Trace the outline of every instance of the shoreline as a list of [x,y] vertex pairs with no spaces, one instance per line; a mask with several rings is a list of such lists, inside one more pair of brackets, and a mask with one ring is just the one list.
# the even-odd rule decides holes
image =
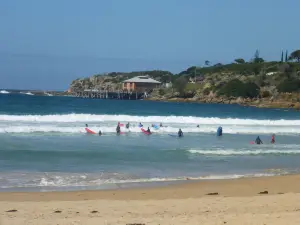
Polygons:
[[40,193],[0,193],[0,225],[8,224],[21,225],[25,224],[40,225],[58,224],[63,225],[96,225],[100,224],[113,225],[118,224],[123,225],[128,224],[167,225],[198,224],[215,225],[220,224],[241,225],[266,224],[279,225],[295,225],[300,223],[299,213],[300,209],[300,174],[270,177],[252,178],[243,178],[232,180],[214,180],[172,185],[164,187],[130,189],[124,190],[64,192]]
[[154,199],[158,200],[173,199],[198,198],[204,197],[208,195],[213,195],[231,197],[256,196],[261,192],[267,192],[272,195],[288,193],[300,193],[300,174],[281,175],[257,177],[246,177],[233,179],[197,180],[190,180],[180,183],[174,183],[161,186],[124,188],[114,189],[90,190],[36,192],[0,192],[0,201],[50,201],[54,200],[69,201],[94,200],[99,199],[122,200],[145,200]]

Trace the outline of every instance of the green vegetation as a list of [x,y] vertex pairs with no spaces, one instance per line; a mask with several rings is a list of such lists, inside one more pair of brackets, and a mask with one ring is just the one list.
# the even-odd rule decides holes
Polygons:
[[295,50],[297,51],[292,52],[289,58],[291,60],[296,60],[299,64],[300,60],[300,50]]
[[166,99],[174,97],[189,98],[195,97],[200,98],[208,96],[215,96],[231,98],[235,98],[239,97],[246,98],[268,98],[277,93],[287,93],[300,92],[300,50],[295,50],[289,56],[287,50],[278,55],[278,61],[265,61],[261,56],[259,50],[256,50],[251,60],[247,62],[242,58],[235,58],[232,63],[227,64],[217,63],[215,64],[208,60],[202,62],[203,66],[192,66],[177,74],[173,74],[168,71],[159,70],[147,71],[138,71],[126,73],[120,72],[115,72],[104,74],[97,74],[91,77],[82,79],[78,79],[72,82],[71,87],[80,89],[89,88],[120,88],[122,81],[137,76],[147,75],[163,83],[172,83],[172,88],[160,88],[153,92],[158,98],[162,97]]
[[235,79],[230,81],[226,84],[219,90],[217,91],[218,95],[223,95],[229,97],[237,97],[254,98],[259,96],[259,88],[255,83],[251,82],[244,83],[241,81],[237,79]]
[[277,87],[277,89],[279,92],[286,93],[299,92],[300,90],[300,80],[298,79],[292,78],[288,78],[290,79],[287,79],[281,82]]

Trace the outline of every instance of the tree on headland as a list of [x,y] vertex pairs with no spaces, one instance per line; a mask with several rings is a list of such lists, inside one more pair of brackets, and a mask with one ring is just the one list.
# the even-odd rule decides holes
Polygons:
[[254,63],[263,63],[264,61],[264,59],[260,57],[260,54],[258,50],[257,49],[254,55],[254,57],[252,61]]
[[289,57],[290,60],[297,60],[295,61],[300,62],[300,50],[295,50],[297,51],[292,52],[290,56]]
[[281,62],[283,62],[283,52],[282,50],[281,57]]
[[288,62],[288,51],[286,49],[285,62]]
[[178,91],[181,94],[179,95],[183,95],[184,94],[184,90],[186,85],[188,82],[187,78],[185,76],[181,76],[177,79],[176,79],[173,85],[173,86],[177,92]]
[[206,60],[205,63],[206,66],[209,66],[210,65],[210,61]]
[[238,58],[234,60],[236,63],[240,64],[244,64],[245,62],[245,60],[241,58]]
[[218,63],[212,66],[216,67],[219,67],[223,65],[222,63]]

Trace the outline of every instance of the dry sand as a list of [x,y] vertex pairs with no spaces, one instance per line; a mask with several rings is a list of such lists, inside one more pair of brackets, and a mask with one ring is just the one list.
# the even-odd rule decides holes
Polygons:
[[[218,224],[241,225],[253,224],[257,225],[300,224],[300,175],[257,178],[247,178],[232,180],[219,180],[203,181],[163,187],[122,190],[96,191],[66,192],[32,193],[0,193],[0,225],[9,225],[30,224],[37,225],[67,225],[76,224],[89,225],[112,224],[132,224],[136,223],[156,225],[175,224]],[[208,193],[219,193],[212,195]]]

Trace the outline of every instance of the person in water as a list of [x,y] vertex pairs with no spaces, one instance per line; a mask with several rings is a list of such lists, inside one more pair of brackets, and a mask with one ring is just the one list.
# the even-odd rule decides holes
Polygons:
[[126,125],[126,128],[129,129],[130,123],[129,125],[129,121]]
[[143,126],[140,121],[139,126],[139,127],[143,127]]
[[256,144],[263,144],[263,143],[260,138],[259,136],[258,136],[255,141]]
[[271,143],[274,144],[275,142],[275,134],[272,135]]
[[100,129],[98,134],[99,134],[100,137],[102,134],[101,130]]
[[183,133],[181,129],[179,129],[178,133],[178,137],[183,137]]
[[218,127],[217,132],[217,136],[222,136],[222,127],[220,127],[222,126]]
[[162,123],[160,123],[160,127],[163,127]]
[[197,125],[197,128],[199,128],[199,125]]
[[116,128],[117,135],[118,134],[120,134],[120,128],[119,123]]
[[86,127],[88,127],[88,124],[85,124]]
[[151,134],[150,128],[148,126],[147,132]]

